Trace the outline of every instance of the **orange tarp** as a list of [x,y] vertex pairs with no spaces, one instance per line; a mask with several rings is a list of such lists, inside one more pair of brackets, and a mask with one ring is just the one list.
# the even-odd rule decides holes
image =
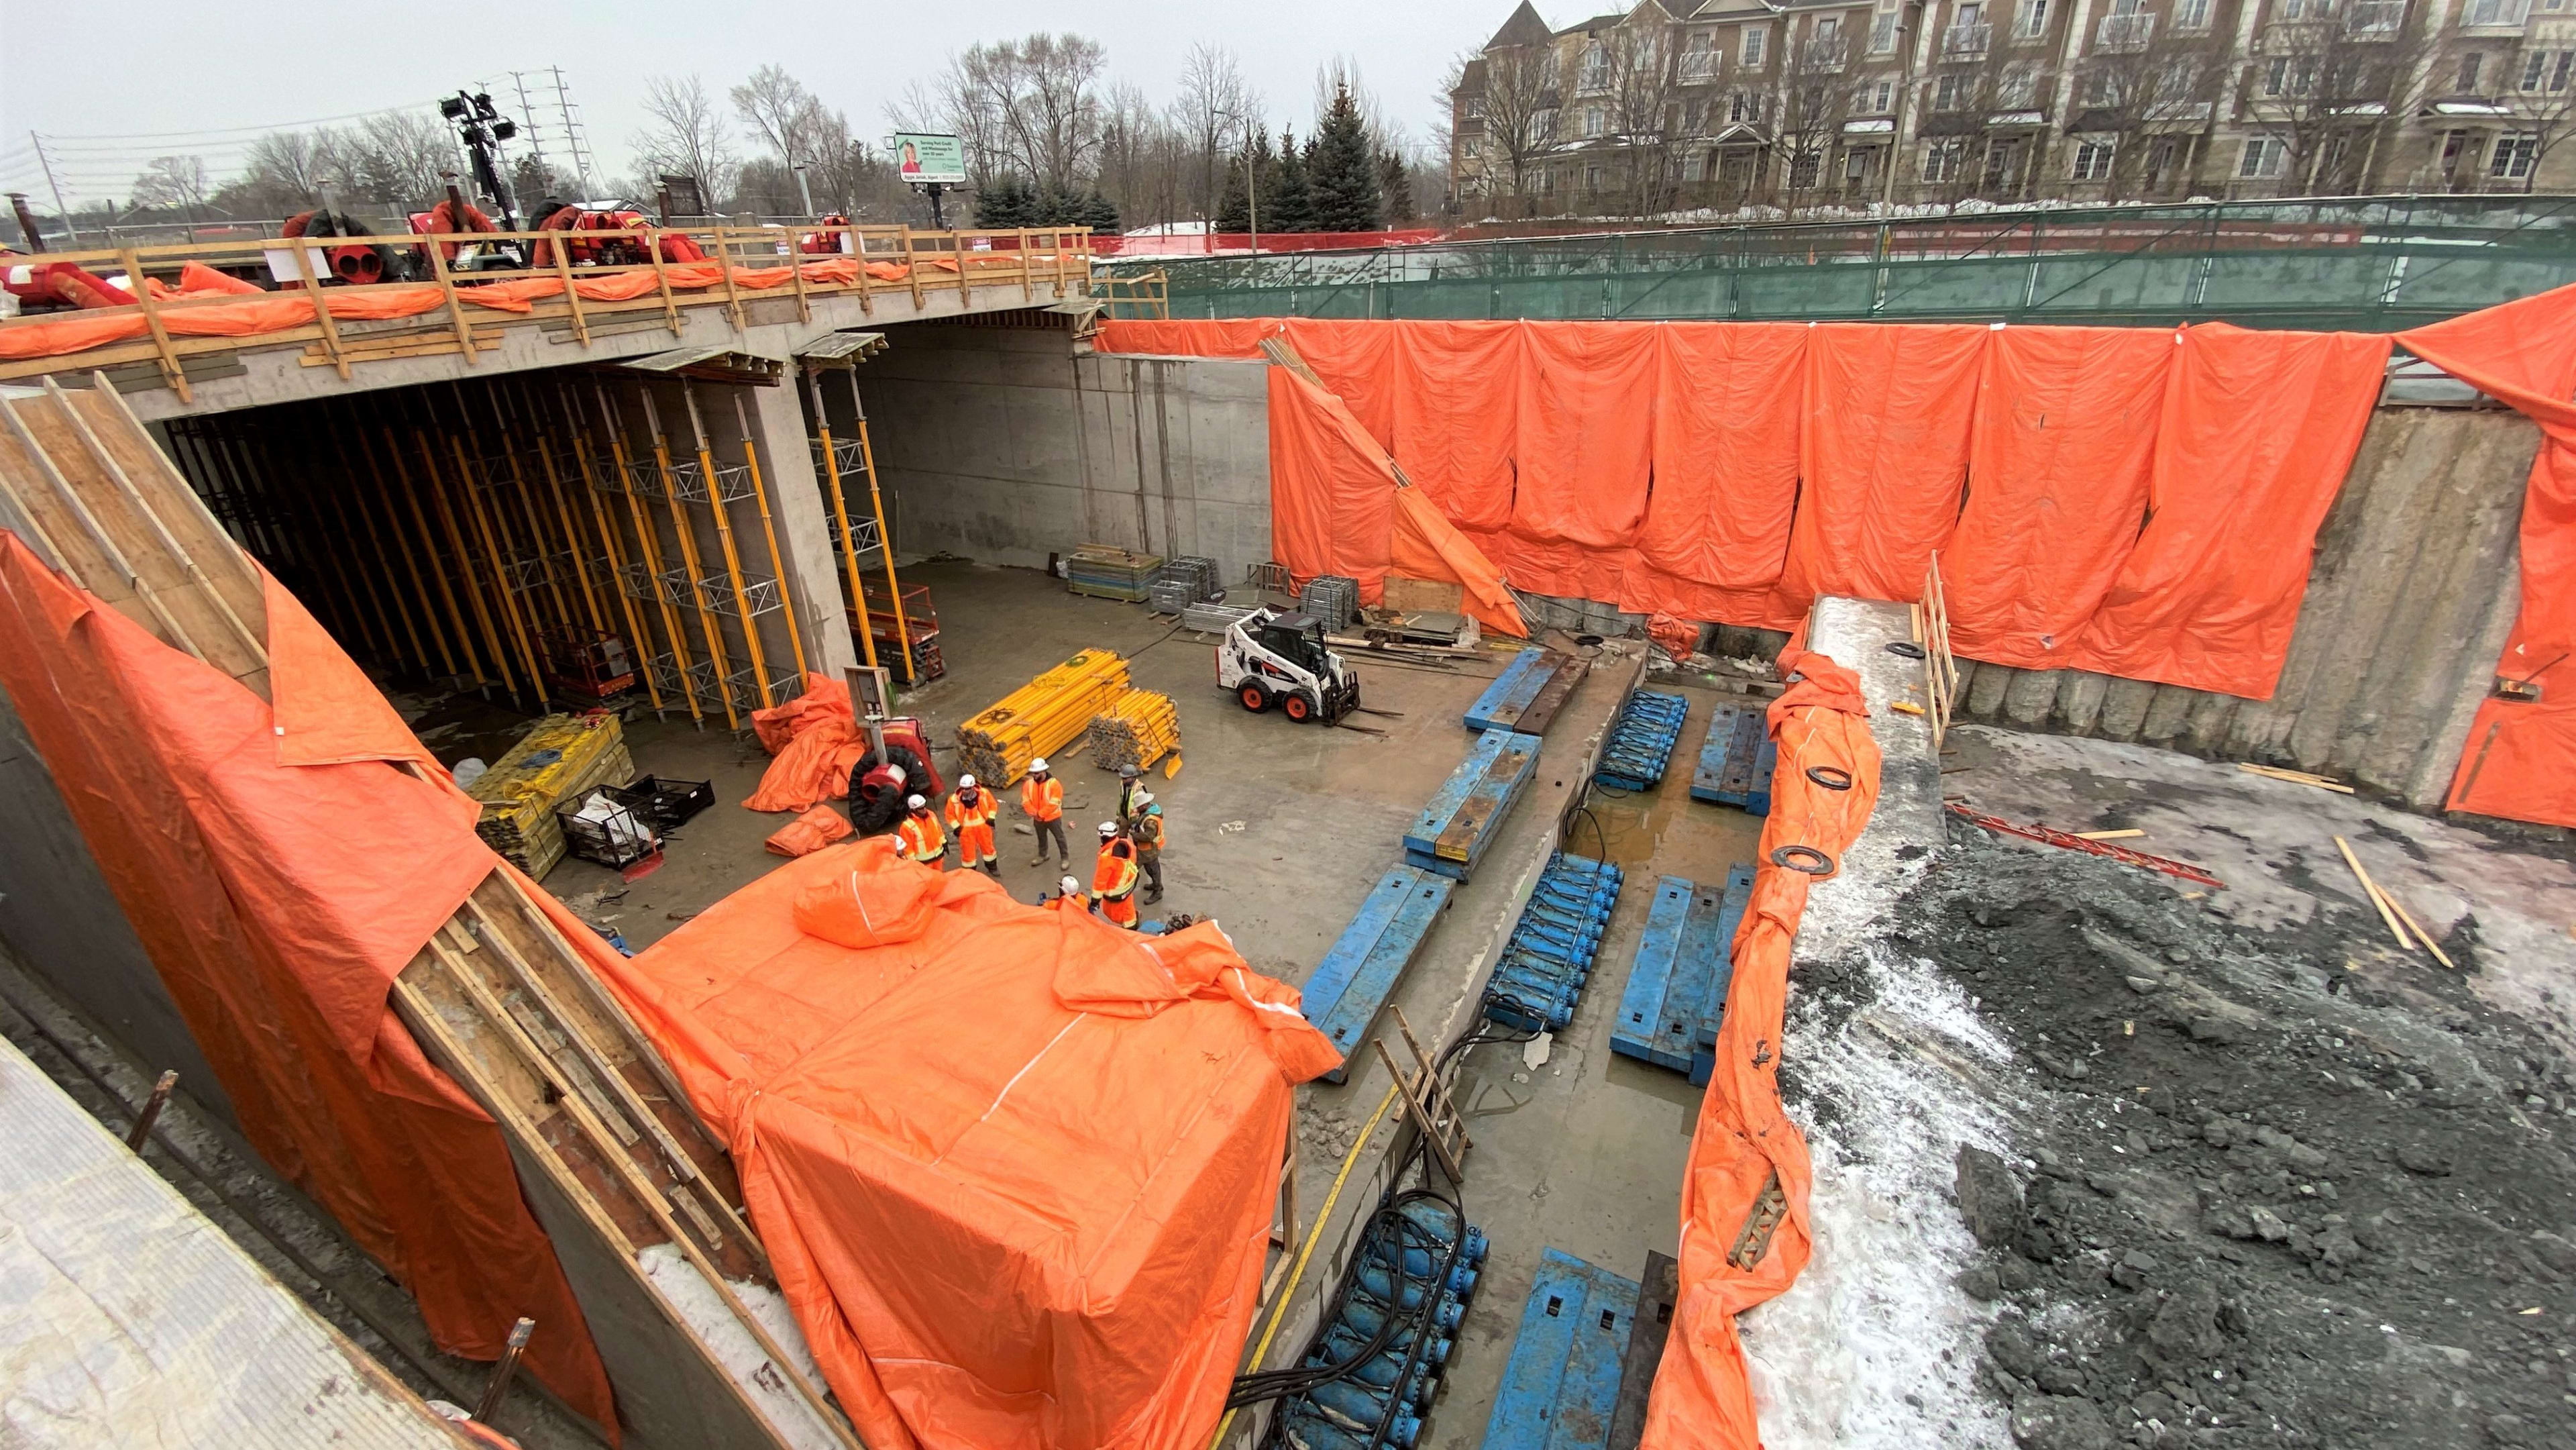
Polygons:
[[1994,333],[1987,349],[1971,441],[1970,487],[1941,567],[1953,650],[1978,660],[2031,669],[2054,668],[2111,587],[2134,544],[2146,511],[2150,473],[2178,334],[2170,331],[2071,327],[2009,328]]
[[1803,414],[1805,345],[1810,329],[1800,324],[1679,324],[1662,327],[1655,383],[1653,487],[1635,542],[1644,561],[1689,581],[1732,589],[1766,588],[1780,579],[1800,488],[1799,427]]
[[2560,825],[2576,825],[2576,287],[2566,287],[2402,334],[2397,339],[2406,349],[2515,408],[2538,423],[2544,439],[2528,479],[2519,533],[2520,611],[2495,670],[2497,676],[2536,683],[2542,691],[2537,702],[2484,698],[2474,719],[2446,804],[2452,809]]
[[1051,1447],[1203,1447],[1212,1433],[1253,1313],[1296,1084],[1331,1068],[1338,1056],[1298,1010],[1295,990],[1251,971],[1212,923],[1155,939],[1074,911],[1018,905],[989,877],[902,863],[882,836],[820,851],[744,887],[635,959],[601,966],[733,1152],[752,1218],[823,1373],[872,1450],[1047,1450]]
[[1652,323],[1602,323],[1574,327],[1523,327],[1514,419],[1513,454],[1517,472],[1511,527],[1521,537],[1598,549],[1629,546],[1645,513],[1653,458],[1659,326]]
[[497,861],[474,835],[475,806],[443,780],[416,778],[389,763],[429,757],[323,629],[273,580],[266,584],[273,707],[235,680],[175,649],[50,571],[13,535],[0,532],[0,679],[124,911],[260,1155],[321,1203],[363,1249],[411,1290],[437,1343],[466,1357],[496,1358],[516,1317],[537,1320],[527,1363],[568,1404],[614,1431],[612,1396],[583,1318],[546,1238],[524,1205],[503,1135],[471,1099],[426,1058],[387,1004],[391,981]]
[[[1806,1265],[1813,1248],[1808,1206],[1813,1174],[1806,1142],[1782,1109],[1777,1085],[1791,950],[1813,876],[1777,865],[1775,853],[1792,846],[1820,851],[1834,866],[1866,824],[1877,796],[1881,764],[1855,674],[1828,658],[1791,647],[1778,663],[1791,685],[1769,708],[1769,726],[1779,751],[1772,812],[1764,823],[1754,892],[1731,946],[1734,968],[1715,1051],[1716,1065],[1695,1125],[1682,1190],[1678,1296],[1662,1363],[1654,1381],[1643,1445],[1658,1450],[1713,1446],[1757,1450],[1761,1440],[1735,1316],[1784,1292]],[[1729,1260],[1751,1208],[1775,1174],[1787,1209],[1761,1258],[1741,1267]],[[1849,772],[1850,789],[1828,790],[1805,773],[1818,765]]]
[[1991,329],[1981,325],[1826,324],[1813,327],[1807,349],[1807,396],[1801,452],[1808,497],[1797,512],[1785,577],[1792,592],[1802,597],[1827,594],[1886,600],[1919,598],[1930,554],[1948,543],[1965,481],[1980,359]]
[[1525,324],[1514,322],[1406,322],[1380,325],[1397,327],[1394,460],[1456,526],[1473,533],[1503,529],[1514,512],[1514,442]]
[[1282,367],[1267,368],[1272,486],[1272,543],[1274,556],[1299,580],[1327,573],[1356,579],[1363,603],[1379,604],[1388,567],[1396,479],[1382,452],[1338,398]]
[[2387,336],[2341,333],[2257,332],[2211,323],[2183,330],[2161,424],[2149,490],[2150,517],[2113,585],[2066,655],[2066,664],[2105,673],[2262,699],[2270,697],[2284,661],[2308,577],[2316,531],[2349,469],[2381,386],[2391,341]]
[[744,806],[756,812],[805,811],[819,802],[847,797],[850,773],[869,747],[857,724],[846,682],[818,673],[808,673],[801,695],[778,706],[753,711],[751,718],[756,737],[774,758]]
[[1397,330],[1373,321],[1293,319],[1284,324],[1285,340],[1314,371],[1326,389],[1335,394],[1381,449],[1391,450],[1395,432],[1394,404],[1399,381],[1396,365]]

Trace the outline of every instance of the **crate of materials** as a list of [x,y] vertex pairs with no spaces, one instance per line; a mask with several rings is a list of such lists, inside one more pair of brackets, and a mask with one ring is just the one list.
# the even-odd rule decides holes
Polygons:
[[636,809],[620,800],[612,788],[603,787],[591,790],[574,803],[558,807],[554,812],[569,854],[613,869],[622,869],[656,853],[661,848],[658,834]]
[[1148,602],[1152,613],[1167,615],[1180,615],[1185,613],[1192,604],[1199,602],[1193,585],[1187,581],[1157,578],[1149,585]]
[[1171,556],[1156,570],[1153,582],[1157,585],[1182,586],[1189,591],[1183,603],[1210,601],[1223,597],[1218,567],[1214,559],[1203,556]]
[[542,717],[466,791],[481,807],[476,833],[498,853],[532,877],[541,879],[565,854],[566,842],[555,812],[560,804],[578,800],[595,787],[624,784],[636,774],[616,715],[596,712],[582,715],[559,714]]
[[1179,749],[1177,713],[1171,698],[1158,692],[1130,689],[1088,724],[1088,746],[1094,765],[1107,771],[1132,766],[1141,772]]
[[647,775],[626,786],[611,786],[606,789],[614,799],[632,809],[658,833],[676,829],[712,805],[715,799],[712,782],[668,779]]
[[958,730],[960,768],[994,789],[1006,788],[1024,776],[1031,758],[1055,755],[1085,733],[1090,723],[1129,689],[1128,662],[1111,651],[1093,649],[1077,653],[965,722]]
[[1300,595],[1300,611],[1323,622],[1328,633],[1347,632],[1358,617],[1360,602],[1358,581],[1345,576],[1322,575],[1310,580]]
[[1154,573],[1165,562],[1162,556],[1136,553],[1112,546],[1089,544],[1073,552],[1064,561],[1069,592],[1094,597],[1132,602],[1147,600]]

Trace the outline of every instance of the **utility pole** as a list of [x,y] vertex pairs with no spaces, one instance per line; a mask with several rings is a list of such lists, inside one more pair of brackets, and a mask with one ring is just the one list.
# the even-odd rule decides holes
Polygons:
[[798,182],[803,209],[803,216],[809,220],[816,216],[808,177],[810,162],[794,162],[791,166]]
[[1923,0],[1909,0],[1898,12],[1897,37],[1902,66],[1887,151],[1886,173],[1882,181],[1882,217],[1892,219],[1895,184],[1900,159],[1907,108],[1913,82],[1917,22],[1924,13]]
[[548,177],[541,139],[541,128],[534,123],[534,111],[530,104],[523,72],[513,70],[510,74],[520,102],[520,116],[529,120],[525,133],[532,157],[538,165],[540,178]]
[[49,158],[45,154],[40,136],[31,130],[29,134],[38,159],[71,241],[76,249],[81,243],[80,235],[61,193],[58,181],[52,171]]

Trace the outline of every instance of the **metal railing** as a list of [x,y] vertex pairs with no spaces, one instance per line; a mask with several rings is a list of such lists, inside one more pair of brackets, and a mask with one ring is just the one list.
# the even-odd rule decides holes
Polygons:
[[2055,320],[2147,324],[2216,319],[2280,326],[2392,330],[2576,282],[2576,196],[2423,196],[2066,208],[1448,242],[1399,249],[1166,263],[1169,315],[1175,318],[1277,316],[1443,318]]
[[2152,14],[2115,14],[2104,17],[2098,25],[2096,34],[2097,48],[2108,51],[2135,51],[2145,49],[2152,41],[2157,17]]
[[1941,54],[1946,59],[1982,57],[1990,49],[1993,31],[1992,23],[1973,23],[1955,22],[1943,32],[1941,39]]
[[[0,379],[150,362],[185,402],[191,398],[185,358],[306,342],[305,365],[335,367],[345,379],[352,363],[448,350],[474,357],[498,345],[500,329],[534,323],[564,327],[586,351],[594,325],[657,313],[676,336],[683,310],[723,307],[740,333],[748,305],[787,300],[806,321],[817,299],[852,297],[869,316],[884,297],[921,309],[932,294],[954,294],[965,308],[980,294],[1033,303],[1089,294],[1094,256],[1087,228],[928,231],[899,226],[815,226],[802,228],[728,227],[327,237],[290,242],[264,238],[28,254],[11,265],[33,270],[65,262],[135,299],[132,303],[0,317]],[[272,319],[231,312],[218,327],[190,314],[248,303],[297,301],[317,294],[326,305]],[[190,262],[254,284],[259,293],[175,289]],[[363,262],[355,271],[387,280],[350,282],[338,263]],[[74,318],[84,325],[44,333]]]

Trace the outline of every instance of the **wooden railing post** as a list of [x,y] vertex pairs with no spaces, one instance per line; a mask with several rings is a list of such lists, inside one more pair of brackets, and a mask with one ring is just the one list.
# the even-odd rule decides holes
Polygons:
[[736,287],[730,255],[728,230],[718,225],[713,231],[716,247],[716,258],[734,328],[738,334],[747,331],[742,304]]
[[551,248],[557,273],[562,282],[573,331],[578,342],[585,350],[590,346],[590,340],[585,316],[575,285],[575,279],[569,264],[569,231],[566,232],[567,240],[555,243]]
[[641,234],[655,275],[669,330],[675,336],[682,334],[682,326],[675,298],[670,285],[666,265],[659,242],[659,230],[649,230]]
[[439,238],[433,234],[426,239],[426,250],[432,265],[434,277],[440,288],[466,362],[471,365],[477,362],[473,334],[456,291],[453,277],[447,266]]
[[301,238],[289,240],[288,244],[296,260],[299,276],[313,304],[316,322],[322,333],[325,349],[340,377],[346,381],[350,376],[350,366],[342,350],[341,341],[312,263],[311,252]]
[[119,255],[134,298],[141,309],[154,343],[159,364],[167,383],[184,402],[192,401],[191,389],[182,371],[156,300],[152,298],[136,249],[129,247],[121,250]]
[[913,230],[906,223],[902,233],[903,250],[905,258],[907,279],[910,284],[914,306],[917,313],[924,305],[923,286]]
[[1024,300],[1034,300],[1034,289],[1030,266],[1030,256],[1029,251],[1032,233],[1028,228],[1018,229],[1016,236],[1020,277],[1023,287]]

